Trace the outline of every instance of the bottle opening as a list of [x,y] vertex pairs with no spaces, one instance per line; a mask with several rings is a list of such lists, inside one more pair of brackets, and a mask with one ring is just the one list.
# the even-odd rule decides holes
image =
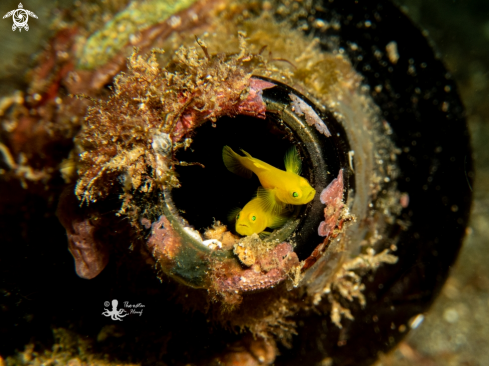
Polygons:
[[[240,155],[244,155],[242,149],[252,156],[281,170],[285,170],[284,161],[285,153],[291,148],[298,145],[298,141],[290,129],[283,125],[281,126],[267,114],[267,119],[261,119],[240,115],[234,118],[230,117],[222,117],[215,123],[208,121],[196,129],[192,137],[193,141],[188,149],[178,151],[176,156],[179,161],[202,164],[204,168],[198,165],[188,166],[177,166],[176,171],[182,187],[172,190],[173,201],[181,216],[189,222],[195,229],[202,231],[211,226],[215,221],[219,221],[228,227],[230,231],[235,232],[234,222],[229,221],[230,213],[237,208],[241,209],[252,199],[256,196],[257,190],[262,184],[254,173],[249,179],[237,175],[228,170],[223,161],[223,146],[228,146]],[[307,162],[303,158],[302,167],[302,175],[308,180],[312,174]],[[299,211],[303,211],[306,205],[301,205],[299,210],[293,210],[295,214]],[[298,151],[301,156],[300,146]],[[294,213],[289,215],[294,218]]]

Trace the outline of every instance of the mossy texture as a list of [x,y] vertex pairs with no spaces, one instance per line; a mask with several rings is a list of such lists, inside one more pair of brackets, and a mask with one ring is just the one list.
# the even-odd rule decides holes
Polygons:
[[119,75],[114,81],[114,94],[106,101],[94,101],[94,105],[90,108],[82,130],[75,142],[79,151],[78,172],[79,178],[76,188],[76,194],[81,201],[92,202],[107,196],[117,182],[122,180],[125,191],[139,190],[143,192],[150,192],[156,184],[168,184],[178,187],[178,182],[173,172],[173,151],[186,144],[178,142],[196,126],[206,120],[213,120],[222,115],[234,116],[240,112],[239,107],[249,94],[252,70],[259,65],[261,57],[247,53],[243,37],[239,52],[232,54],[220,53],[210,57],[204,42],[198,41],[202,50],[191,47],[180,47],[170,62],[163,69],[158,62],[157,55],[163,51],[154,50],[147,59],[134,52],[128,63],[128,72]]
[[93,69],[102,65],[109,61],[119,50],[130,42],[130,37],[141,30],[163,21],[193,4],[197,0],[166,0],[164,1],[152,0],[146,1],[136,1],[131,3],[127,8],[115,15],[113,19],[105,24],[103,28],[96,32],[88,38],[80,53],[79,66],[83,68]]

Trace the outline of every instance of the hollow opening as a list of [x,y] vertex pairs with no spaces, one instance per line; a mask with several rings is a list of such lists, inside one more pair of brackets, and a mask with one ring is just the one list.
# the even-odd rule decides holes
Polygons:
[[[178,160],[188,162],[197,162],[203,164],[205,168],[198,166],[177,166],[176,171],[182,187],[172,190],[173,200],[181,215],[196,229],[201,231],[213,225],[215,219],[228,226],[228,229],[234,229],[228,220],[229,213],[235,208],[243,208],[255,195],[260,183],[255,173],[249,180],[229,172],[224,165],[222,157],[222,150],[225,145],[230,146],[234,151],[243,155],[240,149],[244,150],[254,157],[280,169],[284,169],[284,155],[289,148],[299,144],[292,132],[283,126],[279,126],[274,119],[269,116],[264,120],[247,116],[238,116],[234,118],[228,117],[222,117],[214,124],[207,122],[195,130],[192,136],[193,141],[189,149],[178,151],[176,155]],[[307,162],[303,161],[302,175],[307,179],[312,175]]]

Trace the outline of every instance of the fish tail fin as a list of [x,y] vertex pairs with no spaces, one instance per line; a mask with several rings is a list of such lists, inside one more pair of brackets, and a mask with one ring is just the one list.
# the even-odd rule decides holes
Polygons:
[[228,146],[224,146],[222,153],[223,160],[224,164],[229,171],[242,177],[247,178],[251,178],[253,172],[245,167],[244,167],[240,160],[241,156],[236,153]]
[[263,210],[272,214],[273,215],[279,215],[283,212],[286,207],[284,203],[276,199],[275,189],[266,189],[260,186],[257,191],[257,196],[260,200],[260,204]]
[[232,224],[233,223],[236,221],[236,217],[241,210],[241,208],[237,207],[236,207],[229,211],[229,212],[227,216],[228,221]]
[[300,158],[296,148],[292,146],[286,153],[284,159],[285,167],[287,172],[291,172],[300,175],[302,168],[302,162]]

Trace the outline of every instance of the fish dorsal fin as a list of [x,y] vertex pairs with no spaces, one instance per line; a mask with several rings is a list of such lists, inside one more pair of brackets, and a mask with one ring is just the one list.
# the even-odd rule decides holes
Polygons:
[[295,147],[292,147],[286,152],[284,160],[286,171],[300,175],[302,167],[302,162]]
[[242,149],[240,149],[243,154],[247,157],[251,159],[253,159],[253,158],[249,153]]
[[229,211],[227,218],[230,223],[234,223],[236,221],[236,217],[237,215],[242,209],[238,207],[236,207]]
[[236,153],[228,146],[224,146],[222,153],[223,160],[224,164],[229,171],[242,177],[247,178],[251,178],[252,174],[252,171],[243,166],[243,165],[239,159],[241,156]]
[[257,196],[260,200],[260,205],[262,209],[266,212],[270,213],[273,215],[280,215],[283,210],[284,210],[286,205],[282,202],[276,199],[275,189],[266,189],[260,186],[257,191]]
[[250,159],[254,166],[260,169],[269,170],[269,165],[256,158],[254,158],[248,153],[242,149],[241,150],[241,151],[246,157]]
[[268,166],[264,164],[258,159],[253,159],[253,163],[255,167],[261,169],[265,170],[269,170],[269,166]]

